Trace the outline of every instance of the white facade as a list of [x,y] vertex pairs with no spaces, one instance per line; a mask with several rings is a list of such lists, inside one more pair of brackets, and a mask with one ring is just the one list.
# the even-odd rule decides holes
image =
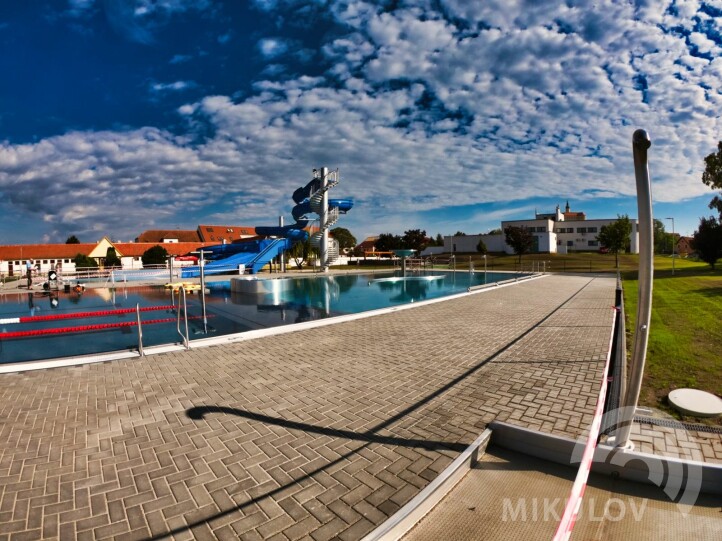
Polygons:
[[[526,220],[502,221],[501,226],[502,231],[509,226],[527,228],[534,235],[534,244],[531,253],[560,253],[564,254],[576,251],[598,251],[601,247],[598,239],[598,235],[602,227],[616,222],[617,218],[607,219],[581,219],[576,216],[580,215],[584,218],[583,213],[570,213],[567,205],[567,211],[574,219],[565,220],[565,215],[558,207],[554,213],[548,214],[537,214],[535,219]],[[513,249],[505,243],[505,234],[492,235],[444,236],[444,253],[451,253],[457,252],[468,253],[476,252],[479,240],[483,240],[489,252],[504,252],[508,254],[514,253]],[[632,231],[630,235],[630,253],[639,254],[638,220],[630,219],[632,226]]]

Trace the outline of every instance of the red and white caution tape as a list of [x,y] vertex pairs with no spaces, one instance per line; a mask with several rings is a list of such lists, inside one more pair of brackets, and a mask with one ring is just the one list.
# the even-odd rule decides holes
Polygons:
[[614,331],[614,326],[611,336],[601,385],[597,401],[594,417],[590,427],[588,436],[578,472],[563,514],[553,539],[553,541],[567,541],[570,537],[579,513],[588,478],[590,472],[600,430],[606,397],[609,369]]

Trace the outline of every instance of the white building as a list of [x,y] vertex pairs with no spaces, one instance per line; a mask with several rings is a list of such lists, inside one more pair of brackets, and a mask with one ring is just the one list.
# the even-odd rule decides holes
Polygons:
[[[536,213],[535,219],[506,221],[501,222],[501,231],[510,226],[526,228],[534,235],[534,243],[532,253],[565,253],[577,251],[598,251],[601,247],[597,237],[602,227],[616,222],[618,218],[600,219],[587,219],[584,212],[571,212],[568,201],[564,213],[557,207],[554,213],[546,214]],[[488,251],[497,252],[514,253],[513,249],[505,243],[505,234],[491,235],[444,236],[444,252],[476,252],[479,240],[483,240]],[[639,244],[638,221],[631,218],[632,232],[630,236],[630,253],[639,253]]]

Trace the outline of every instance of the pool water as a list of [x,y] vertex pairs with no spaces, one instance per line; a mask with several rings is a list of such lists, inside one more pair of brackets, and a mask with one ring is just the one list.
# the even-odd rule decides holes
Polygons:
[[[230,281],[209,282],[206,297],[206,323],[202,318],[201,296],[187,295],[190,340],[272,327],[389,307],[441,297],[465,291],[470,287],[514,278],[519,275],[507,273],[444,273],[436,271],[404,280],[391,273],[374,273],[274,279],[270,292],[252,294],[232,292]],[[107,313],[137,306],[166,308],[142,313],[143,346],[180,343],[176,320],[177,316],[178,295],[160,286],[135,288],[103,288],[89,289],[81,293],[42,292],[0,295],[0,319],[47,315],[60,316],[82,312],[105,312],[106,316],[85,316],[78,318],[0,324],[0,363],[15,362],[93,354],[112,351],[138,349],[137,326],[116,327],[78,332],[65,332],[72,327],[128,323],[136,321],[136,313]],[[57,334],[17,338],[4,337],[3,333],[38,329],[61,329]]]

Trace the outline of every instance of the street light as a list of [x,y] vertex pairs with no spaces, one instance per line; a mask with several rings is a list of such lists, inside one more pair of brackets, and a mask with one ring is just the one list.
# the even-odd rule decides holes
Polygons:
[[674,218],[672,217],[668,217],[664,219],[671,220],[672,222],[672,275],[676,274],[675,273],[675,227]]

